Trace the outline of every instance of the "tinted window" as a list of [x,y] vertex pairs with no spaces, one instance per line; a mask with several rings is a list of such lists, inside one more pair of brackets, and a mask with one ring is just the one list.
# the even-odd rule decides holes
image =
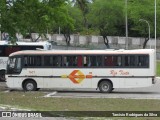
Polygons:
[[125,56],[125,61],[124,62],[125,66],[135,67],[136,65],[136,56]]
[[138,58],[138,62],[137,60],[138,64],[136,64],[140,67],[149,67],[149,57],[148,56],[140,55],[142,56],[137,56]]
[[84,67],[97,67],[102,66],[102,56],[84,56],[83,59]]
[[63,58],[64,62],[63,60],[64,66],[69,67],[77,66],[77,58],[78,60],[77,56],[64,56]]
[[122,56],[104,56],[104,66],[113,67],[118,66],[122,66]]
[[24,66],[41,66],[42,64],[42,57],[40,56],[25,56],[24,59]]
[[0,56],[7,56],[8,57],[11,53],[22,50],[36,50],[36,48],[40,48],[43,49],[43,46],[38,45],[36,46],[22,45],[0,45]]
[[44,66],[52,66],[53,65],[53,61],[52,58],[54,57],[50,56],[44,56]]
[[53,66],[61,67],[62,65],[62,56],[52,56],[53,62]]

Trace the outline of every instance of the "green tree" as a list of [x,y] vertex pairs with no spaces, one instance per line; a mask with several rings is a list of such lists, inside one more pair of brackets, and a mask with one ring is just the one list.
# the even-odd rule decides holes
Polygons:
[[[29,34],[31,36],[31,32],[32,34],[34,32],[39,33],[39,37],[35,40],[36,42],[40,36],[44,35],[45,36],[48,30],[48,32],[50,32],[61,23],[66,24],[64,25],[68,24],[68,18],[69,20],[68,13],[67,11],[66,13],[66,8],[65,8],[67,0],[17,0],[8,8],[10,9],[7,9],[7,5],[4,2],[4,5],[3,5],[5,9],[2,9],[1,13],[3,13],[2,16],[1,22],[3,30],[4,31],[8,33],[9,33],[10,36],[15,36],[15,33],[20,33],[25,36],[25,35]],[[33,42],[33,39],[31,38],[32,40]]]
[[56,18],[58,18],[54,27],[52,30],[54,32],[58,30],[56,29],[60,27],[61,29],[61,31],[64,36],[66,41],[66,45],[69,46],[70,44],[71,37],[69,36],[73,33],[75,25],[74,23],[76,22],[72,19],[74,19],[70,12],[72,12],[68,9],[72,6],[70,6],[70,2],[69,1],[66,5],[65,3],[61,9],[61,12],[59,12],[59,17]]
[[87,15],[89,12],[89,3],[93,2],[91,1],[93,0],[73,0],[74,4],[74,6],[76,6],[81,10],[83,17],[83,23],[84,27],[88,29]]
[[9,33],[10,36],[12,36],[12,40],[15,40],[16,38],[16,21],[15,23],[14,19],[11,19],[15,16],[14,15],[11,11],[10,13],[10,9],[11,5],[9,4],[7,4],[6,0],[1,0],[0,9],[0,16],[1,14],[0,20],[1,28],[0,29],[2,33],[5,32]]
[[[149,24],[151,29],[151,37],[154,37],[154,26],[155,22],[154,17],[155,13],[154,8],[154,1],[148,0],[130,0],[128,3],[128,12],[130,24],[129,23],[130,29],[129,33],[131,37],[132,36],[139,37],[144,37],[145,39],[144,43],[143,44],[143,48],[146,48],[147,43],[149,39],[148,26],[144,21],[140,21],[140,19],[146,20]],[[159,38],[160,34],[160,28],[158,27],[160,24],[160,19],[158,19],[160,16],[160,11],[159,13],[160,7],[159,8],[160,0],[157,0],[157,35]]]
[[84,28],[83,23],[83,16],[81,10],[77,7],[72,5],[72,3],[68,3],[66,7],[67,11],[68,9],[68,15],[71,16],[69,17],[73,19],[73,24],[75,29],[74,30],[75,33],[79,33],[79,32],[83,31],[83,26]]
[[[102,35],[104,40],[104,44],[109,48],[109,44],[107,36],[110,35],[119,35],[119,31],[123,28],[121,28],[124,24],[124,14],[123,9],[124,9],[122,0],[121,1],[113,0],[95,0],[93,4],[91,6],[91,11],[89,15],[89,21],[91,25],[92,23],[92,27],[98,28],[100,32],[100,35]],[[120,28],[120,30],[117,29]]]

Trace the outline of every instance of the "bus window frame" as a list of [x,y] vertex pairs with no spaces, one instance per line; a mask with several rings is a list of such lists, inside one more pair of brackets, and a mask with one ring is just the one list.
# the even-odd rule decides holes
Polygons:
[[[129,68],[127,69],[132,68],[138,69],[139,67],[139,69],[148,68],[146,69],[150,68],[150,59],[149,54],[129,54],[127,55],[122,55],[124,56],[122,61],[123,63],[123,67],[125,68]],[[135,61],[136,63],[135,64],[137,65],[133,66],[125,66],[125,56],[135,56]],[[145,66],[138,66],[138,56],[143,56],[148,58],[148,64]]]
[[[116,54],[112,55],[107,54],[103,55],[103,59],[104,61],[103,62],[103,67],[106,68],[124,68],[123,63],[123,55]],[[121,66],[116,65],[112,66],[106,66],[104,65],[105,63],[105,57],[107,57],[108,56],[117,57],[121,57]]]
[[[25,66],[22,68],[63,68],[61,69],[66,68],[66,69],[69,68],[105,68],[107,69],[112,68],[117,69],[115,68],[120,69],[118,68],[123,69],[134,69],[132,68],[139,69],[144,69],[144,68],[148,69],[150,66],[150,61],[149,54],[126,54],[128,55],[122,54],[116,54],[112,55],[108,54],[104,54],[100,55],[96,54],[73,54],[75,55],[68,54],[54,55],[56,54],[50,55],[44,55],[46,54],[40,55],[33,54],[30,54],[26,55],[23,56],[41,56],[41,60],[42,60],[41,66]],[[82,56],[82,66],[78,67],[79,66],[67,66],[69,67],[64,66],[64,57],[66,56],[74,56],[79,57],[77,56]],[[84,57],[87,56],[96,56],[96,61],[97,59],[97,57],[100,56],[102,57],[102,62],[101,66],[84,66]],[[121,59],[121,64],[123,65],[119,66],[105,66],[104,63],[105,60],[104,59],[105,56],[114,56],[119,57],[120,55]],[[45,56],[49,56],[53,57],[56,56],[60,56],[61,58],[61,66],[45,66],[44,63],[45,60],[44,59]],[[136,60],[136,66],[125,66],[125,56],[135,56]],[[145,66],[138,66],[137,64],[138,60],[138,56],[144,56],[148,58],[148,64]],[[53,59],[52,57],[52,61],[53,63]],[[24,57],[23,60],[24,62]]]
[[[29,54],[27,55],[23,55],[22,59],[23,63],[23,68],[43,68],[43,60],[42,57],[43,59],[42,55],[35,55],[31,54],[33,55]],[[32,66],[28,65],[26,66],[24,62],[24,58],[27,56],[28,57],[37,56],[35,57],[40,56],[41,58],[41,65],[39,66],[38,67],[36,63],[36,66]],[[27,59],[28,61],[28,58]]]

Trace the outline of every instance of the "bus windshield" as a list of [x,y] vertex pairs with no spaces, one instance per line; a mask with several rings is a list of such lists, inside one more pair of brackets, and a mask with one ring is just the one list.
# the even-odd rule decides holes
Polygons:
[[7,66],[7,73],[12,74],[16,74],[20,73],[22,68],[21,65],[21,58],[19,57],[12,57],[10,58],[9,58]]

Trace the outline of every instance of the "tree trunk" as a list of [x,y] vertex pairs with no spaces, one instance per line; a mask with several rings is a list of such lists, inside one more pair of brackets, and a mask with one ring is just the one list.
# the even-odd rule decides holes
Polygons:
[[70,34],[64,34],[64,35],[66,42],[67,46],[70,46],[70,42],[71,38],[70,39]]
[[34,41],[32,37],[32,33],[30,31],[29,35],[32,42]]
[[87,18],[85,14],[83,14],[84,22],[84,26],[87,30],[88,29]]
[[145,40],[143,44],[143,49],[145,49],[148,41],[150,41],[148,40],[150,39],[145,37]]
[[104,43],[106,46],[108,50],[110,48],[109,43],[109,41],[106,35],[103,35]]
[[37,39],[36,37],[35,43],[36,42],[37,42],[41,36],[40,34]]

